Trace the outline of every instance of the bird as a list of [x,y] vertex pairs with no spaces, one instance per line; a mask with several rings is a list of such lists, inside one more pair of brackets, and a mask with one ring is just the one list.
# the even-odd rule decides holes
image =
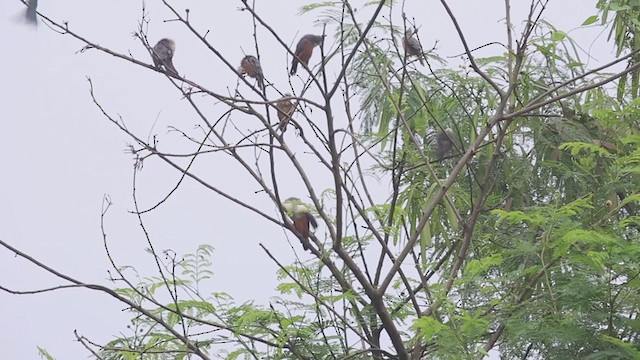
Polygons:
[[28,0],[27,3],[27,8],[25,12],[25,18],[28,24],[38,27],[36,26],[38,25],[37,18],[37,11],[38,1],[36,0]]
[[310,227],[317,228],[317,223],[315,219],[311,214],[307,206],[296,197],[290,197],[284,201],[283,206],[286,213],[292,219],[295,230],[301,235],[302,244],[304,249],[305,250],[309,249],[309,245],[308,240],[310,232]]
[[292,76],[296,74],[298,65],[298,62],[302,62],[307,67],[313,52],[313,49],[321,44],[325,36],[325,35],[320,36],[320,35],[307,34],[302,37],[298,42],[296,46],[295,55],[293,58],[290,71],[290,75]]
[[178,73],[173,64],[172,59],[174,55],[176,46],[174,40],[167,38],[163,38],[153,47],[152,52],[152,58],[155,66],[158,68],[164,67],[166,71],[178,77]]
[[560,100],[560,104],[562,113],[562,117],[570,120],[575,118],[576,114],[576,113],[575,109],[571,107],[568,103],[561,101]]
[[256,79],[259,87],[263,92],[265,87],[264,82],[264,76],[263,71],[261,65],[257,57],[250,55],[246,55],[241,61],[241,65],[237,70],[241,75],[245,74],[252,78]]
[[436,154],[437,161],[442,160],[449,152],[453,148],[454,142],[454,134],[452,128],[448,128],[441,132],[437,133],[434,146],[434,150]]
[[418,39],[412,35],[416,34],[414,30],[411,26],[405,32],[403,39],[403,47],[408,57],[413,56],[417,56],[419,60],[420,64],[424,66],[423,55],[423,50],[421,45]]
[[283,97],[276,102],[276,106],[278,114],[278,117],[280,121],[278,128],[283,134],[286,130],[288,123],[292,116],[295,110],[295,106],[289,98],[292,96],[290,93],[285,93]]

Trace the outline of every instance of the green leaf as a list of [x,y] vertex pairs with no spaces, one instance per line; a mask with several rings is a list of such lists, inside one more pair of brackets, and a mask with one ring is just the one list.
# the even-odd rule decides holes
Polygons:
[[465,314],[459,318],[461,324],[460,331],[465,335],[473,338],[477,338],[483,334],[486,334],[488,328],[490,324],[489,320],[485,318],[473,316]]
[[423,229],[420,235],[420,250],[422,262],[422,266],[426,268],[428,259],[427,255],[427,251],[432,245],[432,236],[430,227],[428,222]]
[[456,211],[447,200],[443,198],[443,202],[445,210],[446,210],[448,221],[452,231],[454,232],[458,232],[459,228],[458,219],[456,215]]
[[317,9],[320,8],[332,7],[336,4],[332,2],[320,2],[318,3],[313,3],[306,5],[302,6],[299,10],[299,15],[307,13]]
[[564,40],[566,37],[566,33],[565,33],[561,31],[554,31],[551,36],[551,40],[555,41],[559,41],[557,42]]
[[617,338],[605,335],[601,335],[602,339],[620,348],[625,350],[629,354],[631,359],[640,359],[640,352],[634,344],[626,342]]
[[484,273],[488,271],[492,267],[500,265],[502,262],[502,254],[493,254],[493,255],[479,259],[474,259],[468,262],[465,268],[465,273],[469,273],[469,275],[479,275]]
[[581,152],[584,152],[597,155],[604,157],[612,157],[612,155],[604,148],[598,145],[581,142],[568,142],[560,145],[559,148],[561,150],[569,150],[572,156],[577,156],[581,155]]
[[49,360],[55,360],[53,356],[48,353],[46,349],[39,347],[37,347],[38,351],[39,354],[42,359]]
[[573,216],[585,213],[585,211],[593,209],[591,202],[592,196],[586,196],[586,197],[578,199],[568,204],[563,206],[559,209],[559,213],[569,216]]
[[436,335],[443,331],[447,329],[447,327],[432,317],[424,316],[415,320],[412,326],[415,330],[416,329],[427,342],[432,340]]
[[640,194],[635,194],[628,196],[622,201],[621,206],[634,202],[636,203],[640,203]]
[[593,15],[589,17],[581,24],[584,26],[590,25],[598,21],[598,17],[597,15]]
[[282,294],[289,294],[293,292],[295,292],[299,298],[300,297],[301,297],[303,293],[302,289],[300,287],[297,283],[291,282],[287,282],[285,283],[281,283],[277,285],[276,289]]
[[624,11],[633,9],[630,6],[626,4],[619,4],[615,2],[611,2],[609,8],[610,10],[615,11]]

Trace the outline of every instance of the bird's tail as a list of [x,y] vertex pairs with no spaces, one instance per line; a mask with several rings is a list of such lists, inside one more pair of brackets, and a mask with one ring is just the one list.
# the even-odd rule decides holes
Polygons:
[[36,26],[38,25],[36,9],[33,7],[29,6],[26,10],[25,15],[26,22],[30,24],[31,25]]
[[299,62],[297,57],[295,55],[294,57],[291,65],[290,76],[291,76],[295,75],[297,71],[298,63]]
[[317,221],[315,220],[314,216],[309,213],[307,215],[309,223],[310,223],[311,227],[315,228],[314,229],[318,227]]
[[290,119],[287,117],[280,121],[279,125],[278,126],[278,130],[282,133],[284,133],[286,131],[288,123]]
[[176,76],[179,76],[179,74],[177,70],[175,68],[173,64],[171,59],[168,59],[168,60],[164,62],[165,67],[167,71],[168,72]]

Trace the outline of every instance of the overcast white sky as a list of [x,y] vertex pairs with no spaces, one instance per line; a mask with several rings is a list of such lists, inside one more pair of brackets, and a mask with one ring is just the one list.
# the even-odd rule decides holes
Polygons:
[[[86,77],[92,77],[97,95],[112,114],[120,114],[133,131],[148,133],[159,113],[154,132],[167,147],[180,140],[175,134],[166,134],[170,124],[191,131],[199,120],[164,76],[96,51],[77,54],[83,45],[69,36],[57,34],[42,24],[35,30],[19,21],[25,7],[17,0],[0,1],[0,33],[3,39],[3,54],[0,58],[2,129],[0,133],[1,174],[0,179],[0,238],[58,270],[86,282],[105,283],[110,266],[104,252],[99,224],[103,194],[109,194],[114,204],[106,220],[107,232],[117,263],[131,265],[147,275],[153,275],[153,260],[142,250],[147,246],[134,216],[127,212],[132,209],[132,157],[124,152],[128,138],[105,120],[91,102]],[[282,230],[188,180],[168,202],[144,218],[157,248],[192,253],[200,243],[215,246],[212,291],[227,291],[240,302],[251,298],[263,303],[275,294],[276,268],[257,245],[263,242],[286,263],[295,259]],[[98,342],[106,342],[126,326],[127,315],[121,311],[123,306],[105,295],[87,290],[65,290],[43,295],[13,296],[0,292],[1,359],[36,359],[38,346],[44,347],[59,359],[84,359],[88,353],[74,340],[73,329]],[[39,10],[56,21],[66,20],[74,31],[99,44],[150,62],[144,48],[132,36],[140,16],[141,1],[123,0],[95,1],[76,0],[58,1],[40,0]],[[174,63],[179,72],[221,93],[235,86],[236,78],[177,22],[162,22],[171,17],[159,0],[147,2],[151,12],[150,41],[169,36],[177,41]],[[252,25],[248,13],[237,11],[241,1],[179,1],[176,8],[191,8],[191,22],[201,30],[211,29],[210,39],[222,53],[239,62],[244,52],[253,53]],[[494,41],[504,42],[503,0],[456,1],[450,1],[472,48]],[[445,58],[463,52],[460,42],[438,1],[410,1],[407,11],[420,25],[420,38],[427,49],[438,39],[438,53]],[[307,1],[258,0],[260,13],[285,40],[291,43],[304,33],[320,33],[311,16],[297,16],[299,6]],[[197,163],[197,171],[216,185],[254,203],[277,216],[263,196],[254,194],[257,187],[238,175],[221,160],[213,156]],[[61,282],[6,251],[0,249],[0,284],[20,291],[57,285]],[[143,208],[153,205],[173,187],[180,174],[158,160],[151,160],[140,174],[138,189]],[[545,18],[566,33],[580,25],[588,16],[595,14],[595,0],[552,0]],[[287,54],[260,29],[262,64],[269,79],[285,88]],[[612,46],[604,43],[606,33],[592,46],[592,41],[602,30],[598,28],[576,30],[569,33],[600,62],[612,58]],[[526,14],[525,0],[516,0],[513,22],[519,27]],[[290,194],[304,198],[299,184],[292,184]],[[487,50],[502,53],[497,47]]]

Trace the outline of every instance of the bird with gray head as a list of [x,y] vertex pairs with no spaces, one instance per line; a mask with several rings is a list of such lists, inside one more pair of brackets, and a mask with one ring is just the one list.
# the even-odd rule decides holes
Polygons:
[[302,244],[305,251],[309,248],[308,241],[310,231],[310,227],[317,228],[317,222],[305,204],[296,197],[290,197],[283,202],[283,206],[286,213],[291,219],[295,229],[301,236]]
[[291,76],[295,75],[297,71],[298,63],[300,62],[307,66],[312,55],[314,48],[322,44],[323,40],[326,35],[319,35],[307,34],[302,37],[298,42],[296,47],[295,54],[292,61],[290,73]]
[[237,70],[240,74],[244,75],[245,74],[252,78],[256,79],[259,87],[264,93],[265,86],[264,83],[264,76],[263,71],[261,65],[257,57],[250,55],[246,55],[241,61],[241,65]]
[[25,19],[27,23],[33,26],[37,27],[38,23],[37,18],[37,11],[38,1],[36,0],[28,0],[27,3],[27,8],[25,12]]
[[163,65],[167,72],[172,74],[178,77],[178,73],[173,64],[172,59],[174,55],[176,46],[174,41],[171,39],[163,38],[153,47],[152,52],[152,57],[154,64],[157,68],[162,68]]
[[420,64],[424,66],[423,55],[423,50],[421,45],[418,39],[413,35],[417,32],[410,26],[405,32],[403,39],[403,47],[408,58],[409,57],[414,56],[418,57]]
[[443,160],[450,151],[453,147],[454,143],[454,138],[455,136],[453,130],[448,128],[442,132],[438,132],[435,139],[435,143],[433,144],[433,148],[436,154],[437,161]]

